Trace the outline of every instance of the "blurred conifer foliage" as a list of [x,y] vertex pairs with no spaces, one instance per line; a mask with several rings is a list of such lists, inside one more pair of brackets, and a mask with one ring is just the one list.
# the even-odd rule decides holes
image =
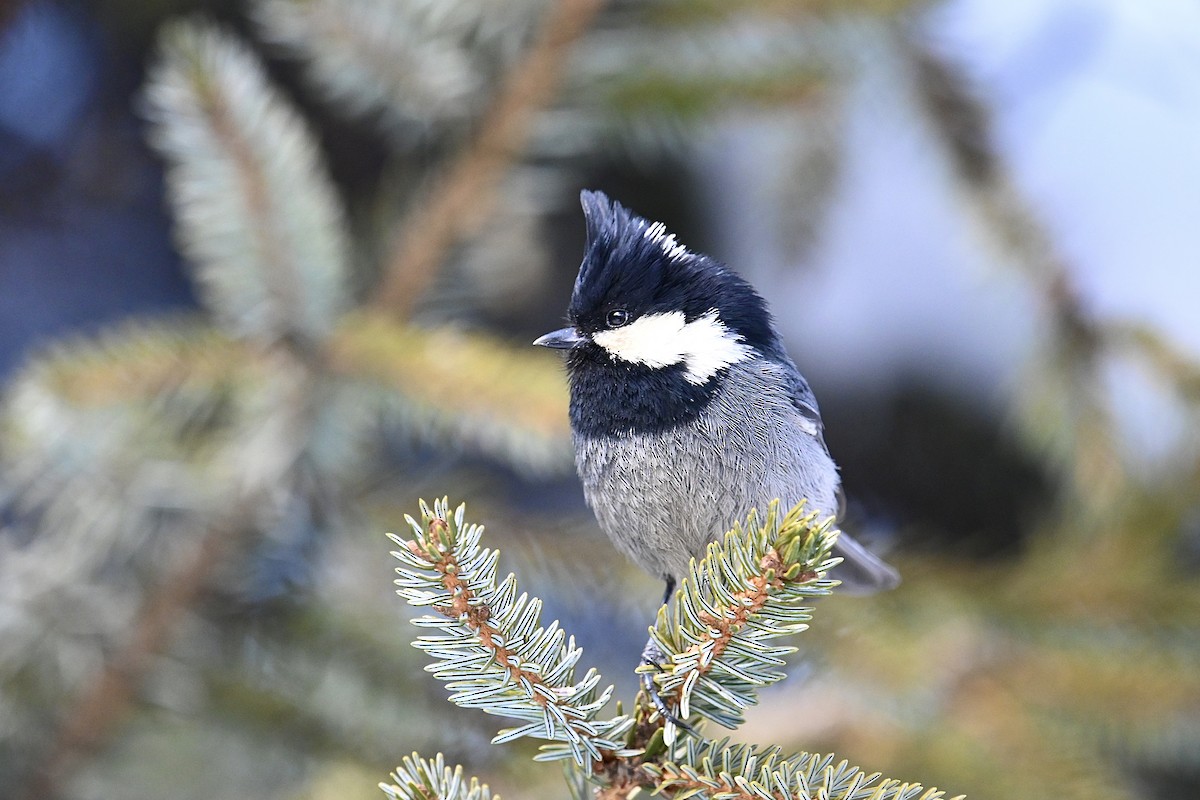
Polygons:
[[[1200,368],[1147,325],[1095,318],[1080,302],[1068,263],[1014,188],[992,145],[987,115],[957,72],[924,46],[904,0],[657,0],[642,2],[579,0],[256,0],[246,5],[247,36],[199,18],[165,24],[141,100],[152,143],[164,160],[177,237],[205,304],[203,318],[136,320],[92,338],[60,342],[29,363],[6,390],[0,435],[5,513],[0,545],[0,780],[9,797],[340,797],[377,795],[379,778],[413,748],[469,763],[510,796],[561,796],[561,787],[493,762],[486,735],[448,715],[396,625],[376,536],[430,480],[446,450],[481,458],[538,478],[567,473],[570,460],[562,370],[554,357],[449,323],[457,310],[530,281],[545,255],[543,220],[571,201],[585,160],[599,153],[646,160],[687,151],[713,114],[737,107],[790,113],[803,132],[777,207],[796,210],[799,239],[818,229],[838,165],[839,99],[863,71],[883,70],[922,118],[977,231],[1042,299],[1044,345],[1013,425],[1062,480],[1057,505],[1035,521],[1022,554],[1001,564],[898,557],[907,582],[888,598],[827,602],[828,624],[808,634],[813,660],[830,664],[807,686],[772,686],[771,705],[739,731],[798,751],[830,750],[981,798],[1194,797],[1200,782],[1200,586],[1197,581],[1200,460],[1195,438],[1180,443],[1166,476],[1145,477],[1120,448],[1106,375],[1115,365],[1142,368],[1195,419],[1200,409]],[[270,76],[262,52],[303,69],[305,100],[375,127],[387,153],[375,194],[348,197],[329,175],[322,133]],[[568,572],[575,588],[596,584],[606,561],[583,558],[572,538]],[[408,760],[399,771],[453,783],[442,762]],[[690,754],[737,761],[752,750]]]

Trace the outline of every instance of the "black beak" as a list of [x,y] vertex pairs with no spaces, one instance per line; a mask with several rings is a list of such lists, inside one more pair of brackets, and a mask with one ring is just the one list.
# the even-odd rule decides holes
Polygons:
[[541,336],[533,342],[534,345],[547,347],[555,349],[570,349],[587,341],[586,337],[582,336],[574,327],[567,327]]

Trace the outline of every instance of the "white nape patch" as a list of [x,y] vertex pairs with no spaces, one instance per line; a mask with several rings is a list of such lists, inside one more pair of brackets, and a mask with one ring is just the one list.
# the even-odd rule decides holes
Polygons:
[[624,327],[598,332],[592,335],[592,340],[616,359],[658,368],[684,363],[686,367],[684,378],[695,385],[702,384],[722,369],[749,357],[753,349],[743,343],[740,335],[729,330],[719,319],[716,310],[712,310],[689,323],[680,311],[644,315]]
[[667,232],[665,225],[660,222],[655,222],[648,227],[645,232],[645,238],[659,246],[670,260],[675,260],[683,258],[689,255],[688,249],[677,242],[674,235]]

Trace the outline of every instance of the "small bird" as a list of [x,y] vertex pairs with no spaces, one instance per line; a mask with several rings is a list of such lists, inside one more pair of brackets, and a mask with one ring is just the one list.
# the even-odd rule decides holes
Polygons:
[[[588,239],[567,315],[570,326],[539,337],[533,344],[565,350],[570,389],[570,417],[577,469],[587,501],[605,534],[633,561],[666,583],[665,603],[688,570],[690,558],[703,558],[708,543],[718,539],[752,508],[764,509],[776,497],[786,510],[806,497],[809,508],[831,516],[839,513],[840,477],[823,439],[823,426],[814,394],[786,352],[763,298],[745,280],[711,257],[687,250],[661,224],[639,217],[597,190],[581,192]],[[834,552],[844,559],[834,573],[851,592],[892,589],[899,581],[898,572],[842,532]]]

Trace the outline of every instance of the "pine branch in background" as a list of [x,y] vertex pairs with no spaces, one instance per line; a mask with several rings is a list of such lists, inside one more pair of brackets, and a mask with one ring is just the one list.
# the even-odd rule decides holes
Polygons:
[[[985,239],[997,247],[1004,261],[1021,271],[1033,287],[1049,318],[1049,335],[1036,361],[1029,367],[1017,411],[1021,418],[1020,433],[1070,480],[1076,501],[1103,513],[1097,504],[1125,496],[1124,489],[1136,479],[1136,469],[1119,445],[1120,428],[1105,379],[1106,370],[1123,359],[1141,363],[1165,382],[1166,386],[1196,414],[1200,409],[1200,368],[1146,324],[1099,317],[1085,306],[1074,276],[1076,271],[1014,182],[994,143],[989,112],[960,72],[930,48],[907,38],[899,46],[911,66],[913,91],[977,217]],[[1195,441],[1186,441],[1180,451],[1195,446]]]
[[429,196],[414,206],[385,258],[382,281],[372,300],[373,309],[405,318],[429,284],[448,250],[478,226],[492,206],[501,179],[526,142],[535,113],[552,100],[562,78],[566,57],[604,5],[604,0],[557,0],[547,9],[537,36],[524,56],[513,67],[497,97],[479,123],[477,137],[437,181]]
[[896,16],[927,4],[929,0],[662,0],[649,5],[648,13],[653,19],[676,24],[717,21],[748,16],[757,16],[775,19],[800,18],[810,19],[816,16],[858,15],[884,18]]
[[893,763],[917,772],[929,772],[977,797],[1053,796],[1065,800],[1144,798],[1133,766],[1143,753],[1178,770],[1195,769],[1195,750],[1182,744],[1195,732],[1195,698],[1200,690],[1200,640],[1188,620],[1200,618],[1200,596],[1193,581],[1179,571],[1166,541],[1178,531],[1161,496],[1124,504],[1101,503],[1112,509],[1100,521],[1074,520],[1087,530],[1059,535],[1048,529],[1033,543],[1030,554],[1017,562],[980,567],[945,558],[904,563],[906,582],[890,603],[828,606],[829,624],[812,630],[825,660],[845,666],[834,679],[780,698],[779,703],[833,712],[834,718],[796,723],[793,737],[819,737],[827,748],[888,746]]
[[493,75],[506,68],[527,39],[544,1],[528,0],[498,4],[468,0],[448,0],[435,4],[405,0],[383,3],[371,0],[260,0],[253,9],[264,37],[304,63],[310,82],[322,94],[355,116],[371,115],[382,118],[382,128],[401,144],[469,122],[481,111],[493,88]]
[[1100,379],[1105,357],[1099,321],[1084,308],[1068,262],[1003,166],[992,137],[989,115],[963,78],[932,51],[907,38],[898,46],[910,65],[912,90],[976,214],[983,237],[1030,280],[1049,315],[1050,333],[1039,363],[1033,366],[1019,411],[1024,421],[1019,430],[1071,480],[1078,500],[1118,497],[1126,478],[1115,438],[1116,426]]
[[234,490],[224,459],[242,419],[234,402],[236,385],[249,379],[237,354],[243,345],[193,325],[130,324],[91,342],[65,341],[34,362],[9,387],[2,410],[7,511],[14,516],[0,542],[0,607],[0,637],[7,645],[0,659],[0,685],[6,685],[30,663],[57,664],[65,668],[36,670],[20,695],[26,701],[77,692],[103,657],[102,641],[123,637],[133,626],[145,579],[156,564],[184,558],[213,519],[204,513],[221,497],[224,503]]
[[821,35],[812,24],[768,24],[745,21],[735,25],[718,25],[680,30],[650,28],[624,34],[624,55],[638,65],[634,70],[628,61],[618,61],[596,45],[585,49],[581,58],[585,75],[578,78],[591,84],[584,96],[599,99],[613,116],[607,124],[627,127],[645,117],[669,118],[682,125],[697,125],[735,109],[783,109],[815,103],[832,84],[829,58],[820,48]]
[[1101,332],[1106,348],[1141,360],[1164,380],[1195,411],[1200,412],[1200,365],[1148,325],[1129,322],[1107,324]]
[[[583,653],[557,624],[540,625],[541,601],[518,592],[514,574],[496,583],[498,552],[481,547],[482,526],[467,523],[464,505],[451,514],[445,498],[431,508],[421,501],[422,522],[407,517],[414,538],[390,537],[398,546],[397,593],[411,604],[437,612],[412,620],[417,627],[438,629],[440,635],[421,635],[413,644],[435,660],[427,669],[452,690],[450,702],[526,722],[493,737],[494,745],[527,736],[548,740],[535,760],[565,760],[597,787],[597,796],[618,800],[648,790],[665,797],[826,798],[833,800],[935,800],[945,793],[867,773],[834,758],[803,753],[784,758],[777,747],[763,749],[704,740],[675,741],[674,726],[640,703],[633,714],[597,719],[613,688],[596,692],[601,676],[592,668],[576,683],[574,670]],[[660,616],[652,635],[672,658],[671,668],[658,682],[663,691],[679,696],[683,712],[735,726],[741,723],[741,708],[756,702],[756,688],[785,677],[777,671],[790,649],[767,645],[765,641],[806,630],[810,610],[803,604],[837,584],[825,575],[838,562],[830,555],[837,533],[803,510],[803,502],[781,518],[776,502],[761,521],[755,513],[709,549]],[[463,786],[461,774],[413,755],[397,772],[397,785],[381,785],[391,796],[459,796],[439,791]],[[582,782],[568,778],[574,797],[583,795]]]
[[[65,780],[80,761],[102,745],[122,722],[143,675],[150,669],[152,660],[164,647],[186,610],[193,605],[217,566],[224,560],[241,530],[217,526],[208,531],[190,558],[176,569],[147,599],[136,621],[131,635],[120,651],[110,657],[107,665],[74,702],[66,719],[61,722],[55,742],[38,771],[31,779],[23,796],[29,800],[48,800],[58,795]],[[239,525],[250,509],[241,509],[230,515]]]
[[460,446],[498,457],[530,473],[543,475],[569,469],[571,455],[566,417],[561,412],[567,403],[559,359],[489,339],[485,336],[451,329],[423,330],[395,322],[374,313],[347,316],[330,347],[329,360],[333,372],[367,390],[395,428],[431,445]]
[[721,131],[732,114],[775,112],[782,114],[821,110],[836,90],[838,69],[825,43],[830,31],[811,18],[792,19],[747,15],[718,20],[680,20],[659,16],[656,2],[621,9],[628,17],[621,26],[607,26],[602,34],[583,41],[573,62],[566,91],[554,117],[545,126],[554,136],[543,136],[533,142],[534,150],[560,154],[571,147],[583,154],[598,149],[630,153],[637,160],[686,157],[708,132]]
[[267,344],[293,337],[303,344],[317,344],[327,337],[347,303],[348,243],[341,207],[319,157],[314,139],[301,117],[274,91],[257,59],[239,41],[202,22],[172,23],[162,34],[162,51],[150,75],[145,95],[147,113],[153,124],[151,141],[168,162],[167,183],[176,214],[176,235],[215,317],[235,331]]
[[[144,596],[133,633],[79,693],[54,737],[49,753],[24,788],[27,795],[51,799],[61,791],[70,770],[86,753],[100,747],[119,723],[158,651],[167,644],[184,612],[198,599],[239,537],[266,534],[279,523],[303,481],[298,471],[313,458],[312,446],[321,395],[310,349],[329,335],[343,304],[347,246],[334,193],[317,166],[316,150],[301,121],[273,93],[256,61],[232,38],[205,24],[179,24],[164,31],[162,52],[145,94],[150,116],[156,122],[155,141],[172,165],[167,179],[179,219],[181,245],[193,260],[213,315],[237,333],[259,344],[251,361],[267,364],[271,380],[240,387],[236,401],[244,411],[230,438],[213,449],[221,488],[194,506],[189,524],[209,527],[195,556],[167,567],[162,590]],[[142,431],[113,439],[113,458],[138,459],[136,449],[121,443],[140,438]],[[142,370],[142,401],[153,407],[163,395]],[[135,403],[124,403],[130,420],[156,421]],[[76,496],[73,516],[88,524],[97,510],[80,507]],[[299,502],[314,507],[324,499],[313,495]],[[54,545],[52,535],[40,537],[41,546]],[[89,558],[93,570],[107,566]]]
[[[0,615],[0,631],[9,645],[0,658],[6,688],[32,662],[63,665],[39,671],[13,702],[20,708],[86,691],[87,680],[101,674],[107,645],[138,626],[138,605],[158,605],[145,593],[164,564],[182,565],[188,549],[208,531],[270,525],[272,503],[262,503],[260,522],[226,524],[229,498],[254,486],[276,497],[293,497],[290,470],[300,459],[316,470],[318,484],[349,482],[366,459],[365,439],[383,413],[392,429],[410,438],[484,453],[544,475],[568,465],[565,425],[550,423],[565,400],[559,367],[549,359],[523,361],[517,352],[470,333],[428,333],[346,316],[349,249],[343,213],[305,122],[271,85],[256,58],[236,38],[204,22],[168,25],[144,95],[153,141],[167,160],[171,200],[177,213],[177,235],[189,257],[219,330],[185,319],[128,324],[94,341],[67,341],[31,363],[6,393],[4,424],[7,506],[18,515],[16,535],[0,538],[0,601],[13,612]],[[339,361],[333,374],[314,344],[336,351]],[[435,358],[431,348],[454,345],[458,359]]]

